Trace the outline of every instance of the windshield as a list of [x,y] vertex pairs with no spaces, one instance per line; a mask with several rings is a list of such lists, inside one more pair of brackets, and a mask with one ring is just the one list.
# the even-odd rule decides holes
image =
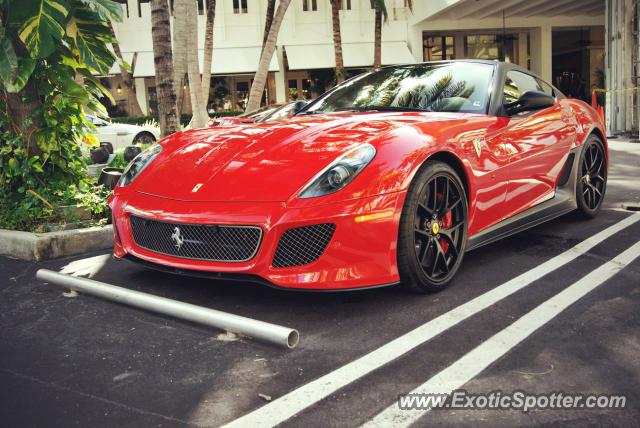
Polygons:
[[295,104],[296,103],[290,103],[281,106],[263,116],[261,116],[258,122],[269,122],[281,119],[290,115]]
[[370,110],[459,112],[486,113],[489,90],[494,68],[491,64],[464,62],[453,63],[432,63],[385,68],[364,74],[346,82],[320,97],[303,113],[326,113],[350,110],[363,111]]
[[263,106],[258,109],[240,115],[237,117],[257,117],[268,114],[272,111],[280,107],[280,105],[265,105],[267,106]]

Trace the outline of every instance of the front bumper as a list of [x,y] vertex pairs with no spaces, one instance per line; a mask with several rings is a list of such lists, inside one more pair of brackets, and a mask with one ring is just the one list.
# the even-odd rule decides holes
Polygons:
[[[338,203],[297,208],[292,208],[278,202],[192,202],[171,200],[148,195],[133,191],[115,193],[110,202],[114,217],[115,237],[114,255],[119,258],[129,255],[149,263],[195,273],[220,273],[222,277],[229,278],[235,274],[239,278],[249,275],[257,276],[278,287],[323,290],[360,288],[395,283],[399,281],[396,259],[396,247],[401,209],[406,193],[402,192],[376,196]],[[149,219],[176,223],[259,226],[263,232],[262,241],[254,257],[244,262],[217,262],[181,258],[153,252],[137,246],[133,238],[129,218],[131,214]],[[336,227],[332,238],[323,254],[315,261],[303,266],[276,268],[272,266],[273,258],[281,236],[287,229],[332,222]]]

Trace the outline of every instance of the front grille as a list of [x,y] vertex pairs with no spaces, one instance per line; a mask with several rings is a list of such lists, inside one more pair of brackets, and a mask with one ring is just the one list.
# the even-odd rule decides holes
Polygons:
[[151,251],[181,258],[225,262],[239,262],[246,261],[254,257],[258,249],[262,236],[262,229],[256,226],[234,226],[183,224],[151,220],[131,215],[130,221],[133,237],[136,244],[141,247]]
[[287,230],[280,239],[273,261],[272,266],[276,268],[298,266],[308,264],[318,259],[324,252],[335,231],[335,224],[326,223],[322,224],[301,227]]

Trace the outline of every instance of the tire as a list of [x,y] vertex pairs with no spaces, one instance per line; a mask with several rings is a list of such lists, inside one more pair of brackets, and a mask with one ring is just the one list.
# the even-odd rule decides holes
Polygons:
[[149,132],[145,131],[143,131],[136,135],[131,143],[135,145],[138,144],[149,144],[155,142],[156,140],[155,136]]
[[576,185],[576,196],[577,208],[575,212],[575,216],[580,219],[590,219],[595,217],[600,210],[605,197],[607,181],[607,158],[603,142],[595,135],[591,135],[585,143],[580,155],[578,166],[578,175]]
[[402,288],[419,293],[431,293],[440,291],[446,288],[454,277],[462,262],[467,240],[468,212],[468,204],[464,185],[454,169],[445,163],[437,161],[427,161],[418,172],[409,189],[404,204],[399,227],[397,261]]

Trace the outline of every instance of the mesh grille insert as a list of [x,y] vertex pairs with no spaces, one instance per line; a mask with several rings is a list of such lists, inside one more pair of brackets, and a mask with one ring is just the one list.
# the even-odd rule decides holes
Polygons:
[[256,226],[234,226],[183,224],[151,220],[131,215],[130,220],[133,237],[137,245],[151,251],[181,258],[225,262],[237,262],[246,261],[254,257],[257,252],[262,236],[262,229]]
[[273,260],[272,266],[276,268],[298,266],[308,264],[318,259],[324,252],[335,231],[335,224],[325,223],[327,224],[321,224],[290,229],[285,232],[281,237]]

